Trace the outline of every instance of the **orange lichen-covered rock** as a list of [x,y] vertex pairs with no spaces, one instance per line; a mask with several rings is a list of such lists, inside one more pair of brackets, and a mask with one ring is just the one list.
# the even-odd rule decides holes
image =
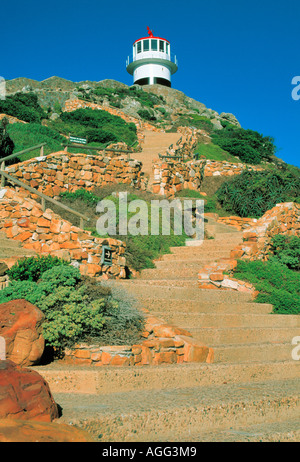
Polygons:
[[30,369],[22,368],[11,361],[7,360],[5,361],[0,361],[0,388],[1,392],[0,401],[0,419],[21,419],[25,420],[29,419],[47,422],[50,422],[59,417],[58,409],[50,391],[48,384],[38,373]]
[[55,422],[39,422],[31,420],[24,421],[20,420],[4,419],[0,421],[0,442],[43,442],[47,443],[56,442],[92,442],[94,441],[90,435],[83,430],[70,425],[62,424]]
[[29,366],[38,363],[44,351],[45,342],[42,333],[42,324],[45,318],[42,312],[34,305],[23,299],[6,302],[0,305],[0,335],[5,338],[6,346],[6,357],[15,363],[24,366]]

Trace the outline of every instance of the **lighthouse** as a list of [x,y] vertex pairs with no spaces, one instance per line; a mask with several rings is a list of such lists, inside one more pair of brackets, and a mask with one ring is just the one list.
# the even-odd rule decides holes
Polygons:
[[133,43],[133,52],[132,57],[128,57],[126,64],[127,70],[129,74],[133,75],[134,84],[145,85],[160,84],[166,86],[171,87],[171,77],[178,69],[177,57],[171,54],[171,47],[169,41],[160,37],[154,36],[152,31],[147,26],[148,33],[148,37],[140,38]]

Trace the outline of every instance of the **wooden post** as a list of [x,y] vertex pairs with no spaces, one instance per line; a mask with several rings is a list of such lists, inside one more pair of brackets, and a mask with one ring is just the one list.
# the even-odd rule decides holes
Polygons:
[[80,218],[80,228],[83,229],[84,229],[84,220],[81,216]]
[[46,207],[46,201],[44,197],[42,197],[41,200],[42,209],[45,213]]
[[40,156],[43,157],[44,153],[44,146],[41,146],[40,151]]
[[[5,179],[4,175],[1,175],[1,187],[2,189],[5,185]],[[4,171],[5,169],[5,162],[4,160],[1,164],[1,170]]]

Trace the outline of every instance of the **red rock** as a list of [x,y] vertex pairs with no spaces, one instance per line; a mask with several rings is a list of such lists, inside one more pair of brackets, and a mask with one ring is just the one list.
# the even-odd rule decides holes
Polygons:
[[3,336],[6,342],[6,350],[7,358],[22,366],[29,366],[38,363],[44,351],[44,339],[42,333],[42,323],[44,320],[44,315],[38,308],[24,299],[20,299],[7,302],[0,305],[0,335]]
[[1,391],[0,406],[0,419],[11,419],[34,420],[50,422],[58,417],[58,409],[50,391],[48,384],[37,372],[26,368],[22,368],[11,361],[7,360],[5,361],[0,361],[0,387]]
[[184,346],[184,362],[206,362],[209,357],[210,362],[212,358],[212,351],[206,346],[196,339],[188,337],[182,336],[181,335],[181,339],[184,340],[185,345]]
[[55,422],[39,422],[31,420],[26,421],[9,419],[0,420],[0,442],[38,442],[42,443],[60,442],[92,442],[94,441],[90,435],[83,430],[70,425],[62,424]]

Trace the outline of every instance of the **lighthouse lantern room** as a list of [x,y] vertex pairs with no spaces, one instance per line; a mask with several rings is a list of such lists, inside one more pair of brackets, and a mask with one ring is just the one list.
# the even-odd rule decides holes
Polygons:
[[133,77],[134,84],[144,85],[159,84],[171,87],[171,75],[177,71],[178,65],[176,56],[171,55],[171,49],[170,42],[167,40],[153,35],[152,31],[148,28],[148,37],[141,38],[135,41],[133,45],[133,51],[132,58],[128,57],[126,64],[127,70]]

